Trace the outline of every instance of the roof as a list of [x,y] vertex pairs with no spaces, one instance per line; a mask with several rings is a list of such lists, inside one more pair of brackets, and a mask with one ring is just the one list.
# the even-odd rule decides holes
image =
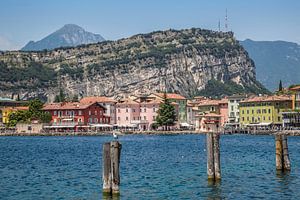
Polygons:
[[3,110],[11,110],[15,111],[22,110],[29,110],[29,107],[27,106],[19,106],[17,107],[4,107]]
[[89,97],[85,97],[80,100],[80,104],[81,103],[85,104],[98,102],[99,103],[114,103],[118,102],[113,99],[108,97],[102,96],[91,96]]
[[287,101],[291,100],[291,96],[281,95],[282,96],[278,95],[273,95],[275,96],[257,96],[250,98],[244,100],[239,103],[243,103],[260,102],[274,102],[283,101]]
[[300,85],[296,86],[288,89],[291,90],[296,91],[300,91]]
[[228,99],[215,100],[207,99],[209,100],[204,100],[200,102],[199,103],[198,105],[199,107],[204,106],[209,106],[216,105],[216,106],[220,104],[226,104],[228,103]]
[[161,100],[155,99],[153,100],[148,101],[144,102],[141,102],[141,104],[160,104],[164,102]]
[[[64,102],[62,103],[53,103],[45,104],[43,108],[43,110],[78,110],[85,109],[96,103],[97,102],[85,104],[78,102]],[[104,109],[105,109],[104,107],[98,104],[98,105]]]
[[139,103],[131,99],[128,98],[120,100],[117,104],[119,105],[122,104],[139,105]]
[[[170,99],[185,100],[186,98],[179,94],[173,93],[166,93],[166,97],[169,99]],[[164,98],[164,93],[154,93],[155,95],[160,97],[163,98]]]

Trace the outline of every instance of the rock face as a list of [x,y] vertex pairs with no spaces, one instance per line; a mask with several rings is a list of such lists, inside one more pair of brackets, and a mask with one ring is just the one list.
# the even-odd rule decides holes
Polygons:
[[[214,79],[225,83],[230,81],[246,88],[250,87],[259,93],[265,90],[256,80],[254,63],[230,31],[226,33],[193,28],[179,31],[174,30],[160,31],[147,34],[142,34],[115,41],[105,41],[100,43],[85,45],[74,48],[64,48],[46,52],[7,52],[0,54],[0,63],[2,70],[0,74],[0,89],[3,94],[19,93],[21,97],[28,98],[35,96],[45,96],[51,102],[61,87],[69,96],[77,94],[81,96],[97,95],[116,96],[125,95],[129,93],[142,94],[158,91],[167,91],[178,92],[186,97],[196,95],[198,91],[204,89],[209,80]],[[23,76],[17,76],[20,72]]]
[[72,24],[68,24],[66,25],[65,25],[60,29],[41,40],[36,42],[32,41],[25,45],[21,50],[26,51],[38,51],[46,49],[49,50],[54,49],[60,47],[71,47],[83,44],[95,43],[99,42],[104,41],[104,39],[101,35],[97,34],[94,34],[86,31],[82,28],[76,25]]

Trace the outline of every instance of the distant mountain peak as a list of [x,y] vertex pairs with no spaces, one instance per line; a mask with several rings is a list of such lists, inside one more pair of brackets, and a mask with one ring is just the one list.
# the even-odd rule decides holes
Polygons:
[[62,27],[56,31],[42,39],[43,40],[36,41],[38,42],[31,41],[24,46],[21,50],[26,51],[38,51],[46,49],[49,50],[54,49],[60,47],[72,46],[76,46],[84,44],[95,43],[99,42],[104,41],[104,38],[100,35],[85,31],[83,28],[75,24],[67,24]]

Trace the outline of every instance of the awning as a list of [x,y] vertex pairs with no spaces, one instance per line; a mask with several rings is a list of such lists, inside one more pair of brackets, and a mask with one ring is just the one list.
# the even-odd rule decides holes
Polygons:
[[270,123],[264,122],[260,123],[254,124],[248,124],[245,126],[268,126],[272,124],[270,121]]
[[98,127],[107,128],[111,128],[114,126],[107,124],[91,124],[92,127]]
[[64,118],[66,119],[62,119],[62,121],[73,121],[73,119],[69,118]]
[[180,126],[185,127],[189,127],[194,126],[189,124],[185,122],[184,123],[180,123]]
[[51,126],[45,126],[42,128],[73,128],[76,126],[74,125],[55,125]]

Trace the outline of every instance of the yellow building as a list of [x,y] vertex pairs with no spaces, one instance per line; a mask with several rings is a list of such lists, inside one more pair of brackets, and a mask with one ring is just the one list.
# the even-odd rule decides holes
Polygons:
[[9,123],[9,116],[10,114],[19,110],[28,110],[29,108],[25,106],[20,106],[18,107],[7,107],[1,108],[2,116],[2,123],[5,124]]
[[292,108],[292,98],[289,96],[259,96],[244,100],[239,103],[240,123],[243,127],[251,125],[264,126],[271,126],[273,125],[278,126],[282,126],[282,112],[286,111]]

